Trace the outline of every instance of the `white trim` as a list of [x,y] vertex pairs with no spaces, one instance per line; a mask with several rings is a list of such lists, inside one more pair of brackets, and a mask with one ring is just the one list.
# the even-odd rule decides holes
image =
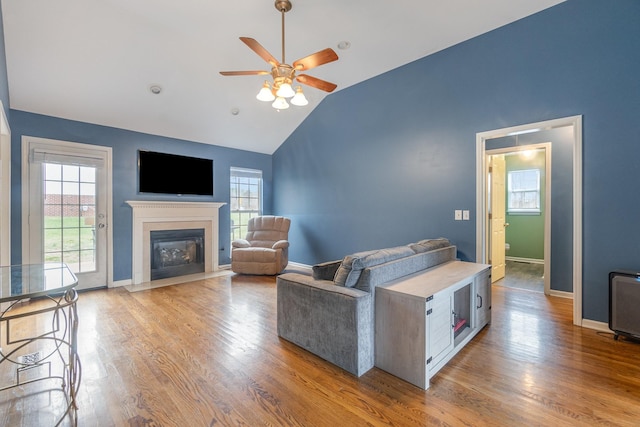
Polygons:
[[289,261],[288,265],[299,268],[304,269],[312,269],[312,265],[305,264],[291,261]]
[[583,319],[582,324],[581,326],[586,328],[593,329],[598,331],[607,332],[611,334],[615,333],[609,328],[608,323],[601,322],[587,319]]
[[128,286],[132,284],[132,283],[131,279],[124,279],[126,280],[113,281],[109,287],[112,288]]
[[572,126],[574,138],[573,149],[573,296],[573,324],[583,326],[584,322],[582,315],[582,186],[582,116],[572,116],[558,119],[476,133],[476,258],[477,262],[484,263],[486,259],[486,202],[484,198],[486,183],[486,140],[503,136],[512,135],[544,129]]
[[106,179],[105,185],[106,193],[106,204],[105,209],[107,218],[106,243],[107,247],[106,286],[111,287],[113,283],[113,227],[111,226],[113,217],[112,174],[112,148],[104,146],[42,138],[23,135],[21,141],[21,184],[22,204],[21,208],[22,214],[22,263],[33,262],[41,262],[41,260],[32,260],[30,253],[31,240],[29,223],[31,191],[35,185],[40,187],[41,183],[30,183],[30,176],[29,157],[32,145],[46,145],[60,154],[65,152],[74,155],[90,153],[99,153],[105,159]]
[[569,299],[573,299],[573,293],[564,291],[550,290],[548,295],[550,296],[564,298]]
[[0,204],[0,265],[11,265],[11,131],[5,113],[4,106],[0,99],[0,193],[1,197]]
[[573,171],[574,186],[573,197],[573,231],[574,245],[573,278],[574,309],[573,318],[574,324],[580,326],[584,326],[585,320],[583,317],[583,293],[582,270],[582,241],[583,237],[582,232],[582,160],[582,116],[573,116],[572,120],[574,132]]

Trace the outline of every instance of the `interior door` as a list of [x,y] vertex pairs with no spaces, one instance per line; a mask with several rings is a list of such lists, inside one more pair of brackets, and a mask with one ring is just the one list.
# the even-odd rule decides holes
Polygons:
[[66,143],[53,141],[32,140],[28,142],[28,182],[24,182],[28,187],[28,226],[24,231],[29,237],[22,242],[28,242],[27,259],[22,261],[30,263],[51,262],[65,262],[79,279],[77,290],[108,286],[108,240],[107,236],[108,222],[107,195],[108,157],[106,151],[83,144]]
[[504,278],[506,265],[505,254],[505,229],[508,225],[505,220],[506,210],[506,194],[505,183],[506,167],[505,156],[502,154],[490,156],[489,170],[491,175],[490,202],[490,234],[490,262],[492,270],[492,283],[500,279]]

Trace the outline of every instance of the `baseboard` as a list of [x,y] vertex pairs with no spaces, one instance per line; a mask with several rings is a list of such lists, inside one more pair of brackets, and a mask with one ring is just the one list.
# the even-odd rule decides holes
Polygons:
[[609,327],[608,323],[601,322],[587,319],[582,319],[582,323],[581,326],[586,328],[593,329],[599,331],[611,333],[613,332],[609,329]]
[[558,297],[563,298],[569,299],[573,299],[573,293],[571,292],[562,291],[554,290],[550,290],[549,293],[550,296]]
[[525,263],[536,264],[544,264],[544,260],[542,259],[534,259],[530,258],[516,257],[507,256],[504,258],[508,261],[512,261]]
[[113,281],[109,287],[110,288],[114,288],[131,285],[132,281],[131,279],[125,279],[127,280]]
[[312,267],[313,266],[301,263],[291,261],[290,260],[288,264],[296,267],[305,268],[311,269]]

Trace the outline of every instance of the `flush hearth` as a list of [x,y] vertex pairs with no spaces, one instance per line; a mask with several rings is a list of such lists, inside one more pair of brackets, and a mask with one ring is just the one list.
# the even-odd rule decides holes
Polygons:
[[205,250],[204,245],[205,229],[181,229],[179,230],[159,230],[150,232],[150,253],[151,257],[150,264],[150,276],[151,280],[155,280],[186,275],[190,274],[201,273],[205,271]]

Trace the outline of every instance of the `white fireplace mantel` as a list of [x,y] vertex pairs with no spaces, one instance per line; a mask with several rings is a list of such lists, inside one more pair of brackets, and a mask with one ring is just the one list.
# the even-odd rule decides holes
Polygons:
[[162,201],[125,201],[133,210],[132,237],[132,284],[138,284],[150,281],[150,232],[155,230],[188,229],[201,228],[205,230],[204,244],[205,248],[205,273],[218,271],[219,226],[219,209],[227,203],[209,202],[184,202]]

